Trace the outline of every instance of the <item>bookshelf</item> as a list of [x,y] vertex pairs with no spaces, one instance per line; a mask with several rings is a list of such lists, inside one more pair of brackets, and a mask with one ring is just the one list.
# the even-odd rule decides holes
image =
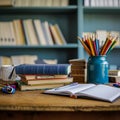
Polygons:
[[0,46],[0,56],[4,56],[21,55],[27,55],[25,54],[32,55],[39,55],[37,56],[41,59],[57,59],[58,61],[58,63],[68,63],[68,61],[69,59],[78,58],[78,45],[76,35],[77,37],[77,1],[71,0],[70,0],[70,4],[69,6],[59,7],[17,7],[0,7],[0,21],[11,21],[16,19],[20,19],[24,20],[26,19],[30,19],[34,20],[35,19],[39,19],[42,21],[47,21],[52,24],[58,24],[66,40],[67,44],[63,45],[49,45],[45,46],[39,45],[25,45],[9,46],[3,45],[5,46]]
[[[95,7],[89,6],[84,6],[83,3],[84,5],[84,0],[78,0],[78,4],[81,4],[77,6],[81,6],[81,8],[78,7],[78,21],[81,21],[78,24],[79,29],[78,30],[78,34],[81,35],[82,35],[82,32],[95,32],[96,30],[100,30],[115,31],[119,31],[120,33],[120,23],[119,25],[120,17],[120,7],[118,6],[119,7],[111,6],[113,7],[108,6],[102,7],[98,6],[100,7],[93,6]],[[120,66],[119,59],[120,61],[119,53],[120,51],[119,50],[120,46],[116,46],[110,53],[107,57],[107,59],[110,65],[115,65]],[[84,49],[82,53],[83,57],[82,55],[83,58],[88,58],[88,56],[85,52]],[[81,51],[83,50],[78,49]],[[83,6],[80,5],[82,4]]]
[[[43,7],[0,7],[0,21],[10,21],[16,19],[23,19],[21,20],[28,19],[39,19],[42,21],[47,21],[52,24],[56,23],[60,26],[61,30],[62,31],[67,42],[68,43],[64,45],[40,46],[42,45],[34,46],[25,45],[23,46],[0,46],[0,56],[4,56],[4,55],[8,56],[15,55],[22,55],[26,54],[31,55],[38,55],[39,58],[44,59],[57,59],[59,64],[60,63],[68,63],[68,59],[84,58],[88,59],[88,55],[87,55],[79,41],[77,40],[77,36],[82,36],[83,31],[84,32],[94,32],[99,29],[111,31],[109,30],[113,30],[120,31],[120,27],[119,23],[120,19],[120,7],[90,7],[84,6],[84,0],[69,0],[69,4],[68,6],[60,7],[59,6],[49,7],[41,6]],[[119,50],[120,46],[116,46],[112,51],[107,57],[109,64],[114,64],[119,66]],[[114,62],[113,60],[114,57]]]

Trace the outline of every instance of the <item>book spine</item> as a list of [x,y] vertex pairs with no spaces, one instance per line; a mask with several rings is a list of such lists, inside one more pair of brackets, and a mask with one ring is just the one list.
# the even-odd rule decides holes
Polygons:
[[53,74],[59,75],[57,74],[62,75],[66,75],[70,73],[70,65],[69,64],[65,64],[53,65],[43,64],[41,65],[19,65],[15,67],[16,74],[33,74],[44,75],[48,74],[46,75],[55,75]]
[[120,72],[116,71],[109,71],[109,75],[111,75],[120,76]]

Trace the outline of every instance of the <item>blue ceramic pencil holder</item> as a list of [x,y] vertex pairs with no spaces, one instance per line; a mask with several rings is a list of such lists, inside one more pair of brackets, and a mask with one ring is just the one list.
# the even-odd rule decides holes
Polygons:
[[87,83],[103,84],[105,84],[109,82],[108,79],[108,63],[106,59],[106,56],[99,55],[101,56],[90,56],[88,60],[87,67]]

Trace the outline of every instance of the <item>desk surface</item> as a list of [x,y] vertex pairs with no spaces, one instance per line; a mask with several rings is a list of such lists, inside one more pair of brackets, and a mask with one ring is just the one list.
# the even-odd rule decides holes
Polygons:
[[1,92],[0,93],[0,110],[4,110],[23,111],[120,111],[120,99],[119,99],[112,103],[106,102],[101,101],[84,99],[80,98],[76,99],[64,96],[58,96],[54,95],[42,94],[41,91],[37,90],[38,91],[18,91],[14,94],[5,94]]

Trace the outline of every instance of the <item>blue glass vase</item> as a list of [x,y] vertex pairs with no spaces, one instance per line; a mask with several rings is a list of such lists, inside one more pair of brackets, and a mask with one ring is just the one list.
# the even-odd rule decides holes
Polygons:
[[90,56],[88,60],[87,67],[87,83],[103,84],[105,84],[109,82],[108,79],[108,63],[106,59],[106,56]]

